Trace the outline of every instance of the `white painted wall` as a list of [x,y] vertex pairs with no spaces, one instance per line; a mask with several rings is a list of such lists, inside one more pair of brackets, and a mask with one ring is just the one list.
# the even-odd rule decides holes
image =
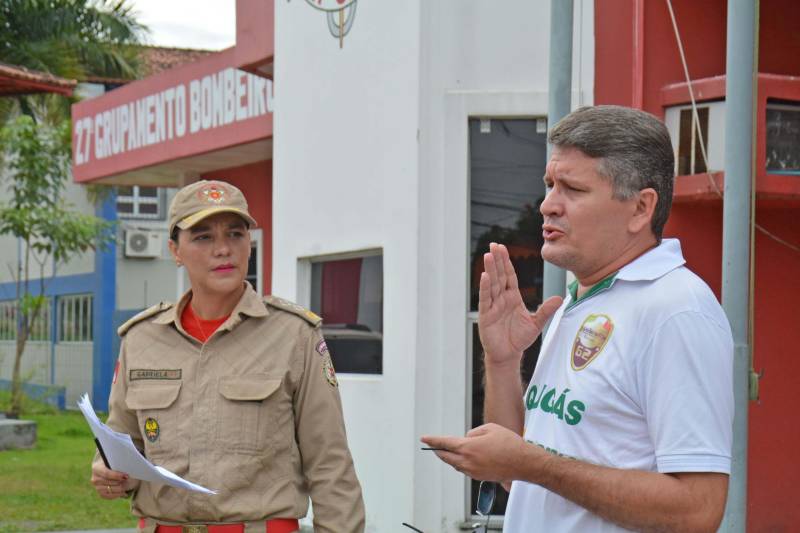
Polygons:
[[[177,301],[179,294],[179,278],[184,276],[183,269],[179,272],[168,249],[168,220],[161,220],[135,219],[119,219],[117,230],[118,245],[117,250],[116,299],[116,308],[124,310],[146,308],[163,301]],[[151,258],[143,258],[127,257],[125,253],[125,232],[139,230],[156,233],[162,235],[159,256]],[[177,189],[167,189],[165,194],[164,209],[165,215]],[[182,285],[188,288],[188,281]]]
[[[339,376],[348,433],[367,507],[368,531],[399,531],[404,520],[428,532],[455,532],[468,513],[465,477],[441,465],[429,452],[419,451],[421,433],[463,434],[467,429],[467,299],[468,231],[467,120],[469,116],[545,116],[547,111],[547,85],[549,1],[411,0],[402,3],[358,2],[356,19],[342,49],[327,30],[325,14],[302,2],[276,2],[273,293],[308,304],[308,270],[303,258],[375,248],[384,249],[384,375],[375,377]],[[593,1],[576,1],[574,79],[581,85],[573,94],[574,104],[592,102],[593,60]]]
[[369,531],[391,531],[412,518],[413,458],[417,450],[414,432],[414,358],[416,333],[417,193],[417,140],[419,77],[419,0],[402,3],[358,2],[356,19],[342,49],[328,31],[325,14],[304,2],[276,2],[275,75],[276,98],[274,160],[274,237],[273,293],[298,300],[298,258],[380,247],[384,257],[384,375],[373,377],[339,376],[351,449],[356,460],[356,470],[364,488]]
[[[467,324],[468,292],[469,232],[468,117],[539,117],[547,115],[550,2],[523,0],[492,3],[478,1],[423,2],[420,126],[420,214],[418,291],[419,295],[416,384],[420,401],[416,404],[415,435],[439,433],[462,435],[469,430],[471,332]],[[415,486],[427,488],[415,497],[414,517],[416,526],[427,531],[454,531],[472,510],[468,506],[468,479],[431,456],[421,453],[414,456]],[[573,107],[593,103],[593,3],[589,1],[575,2],[573,58]]]

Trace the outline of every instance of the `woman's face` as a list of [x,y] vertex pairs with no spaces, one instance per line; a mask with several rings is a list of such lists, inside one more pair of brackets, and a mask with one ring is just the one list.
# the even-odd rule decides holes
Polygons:
[[177,244],[170,239],[169,243],[170,251],[178,264],[183,264],[187,271],[193,291],[214,294],[228,294],[240,290],[247,273],[250,250],[250,237],[247,225],[241,217],[233,213],[223,213],[206,218],[189,229],[179,231]]

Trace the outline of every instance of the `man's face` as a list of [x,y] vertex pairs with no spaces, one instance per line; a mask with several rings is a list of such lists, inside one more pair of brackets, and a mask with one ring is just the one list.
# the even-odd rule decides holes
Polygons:
[[187,271],[193,290],[219,294],[226,294],[239,290],[247,273],[250,250],[250,238],[246,223],[238,215],[231,213],[222,213],[204,219],[191,228],[179,231],[177,246],[170,240],[170,248],[176,259],[183,263]]
[[579,280],[592,279],[598,274],[608,275],[612,272],[604,272],[625,252],[633,237],[630,231],[630,224],[636,210],[636,196],[629,200],[619,200],[612,198],[612,181],[596,172],[599,160],[589,157],[578,149],[555,147],[547,166],[544,180],[547,186],[552,188],[543,201],[540,208],[543,218],[543,238],[542,257],[549,262],[573,272]]

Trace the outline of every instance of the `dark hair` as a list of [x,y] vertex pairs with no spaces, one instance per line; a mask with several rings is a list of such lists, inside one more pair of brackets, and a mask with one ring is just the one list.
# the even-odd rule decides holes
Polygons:
[[611,180],[614,198],[622,200],[629,199],[644,188],[653,188],[657,193],[658,197],[650,227],[659,242],[671,208],[674,178],[674,155],[669,134],[664,124],[650,113],[621,106],[603,105],[577,109],[565,117],[554,126],[547,139],[555,146],[576,148],[590,157],[600,159],[597,169],[598,173]]

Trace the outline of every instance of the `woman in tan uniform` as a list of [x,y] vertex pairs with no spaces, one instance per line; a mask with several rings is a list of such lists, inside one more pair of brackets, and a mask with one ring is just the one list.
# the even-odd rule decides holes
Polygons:
[[364,530],[364,511],[361,492],[347,444],[337,383],[330,356],[319,329],[321,318],[298,306],[274,297],[261,298],[245,280],[250,252],[249,228],[255,225],[241,191],[227,183],[202,181],[184,187],[176,195],[170,207],[170,249],[177,264],[185,267],[192,286],[176,305],[161,303],[142,312],[119,328],[122,343],[110,395],[108,426],[129,434],[150,461],[194,482],[219,492],[213,496],[129,478],[125,473],[108,470],[97,456],[92,465],[92,483],[100,497],[110,500],[132,494],[132,513],[139,517],[139,531],[165,533],[200,531],[211,533],[288,533],[299,530],[297,519],[307,514],[309,496],[313,504],[315,532],[354,533]]

